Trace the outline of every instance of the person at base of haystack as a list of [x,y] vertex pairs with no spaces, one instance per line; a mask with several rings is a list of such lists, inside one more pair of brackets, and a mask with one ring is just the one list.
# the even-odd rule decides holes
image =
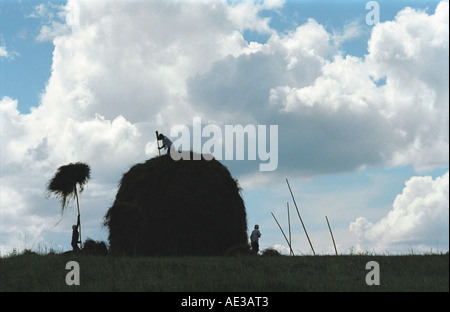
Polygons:
[[161,140],[163,143],[164,144],[160,147],[157,148],[160,149],[165,148],[163,149],[167,150],[167,153],[170,153],[170,151],[173,146],[173,144],[171,140],[166,136],[161,133],[158,136],[158,140]]
[[253,251],[256,255],[259,251],[259,239],[261,236],[262,235],[260,231],[259,230],[259,225],[255,225],[253,230],[250,236],[252,252]]
[[78,243],[81,243],[81,241],[79,241],[79,234],[78,229],[80,222],[80,218],[78,215],[77,224],[78,225],[73,225],[72,228],[72,236],[71,245],[73,249],[74,252],[80,251],[80,248],[78,247]]

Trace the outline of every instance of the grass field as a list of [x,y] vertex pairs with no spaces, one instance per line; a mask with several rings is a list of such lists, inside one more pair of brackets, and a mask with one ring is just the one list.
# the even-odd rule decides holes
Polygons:
[[[0,291],[125,291],[204,292],[227,292],[232,291],[243,292],[340,291],[344,292],[349,291],[449,291],[449,254],[388,256],[368,255],[315,256],[247,256],[225,257],[152,257],[144,258],[53,254],[39,255],[31,253],[0,258]],[[379,266],[380,285],[367,286],[365,277],[371,270],[365,268],[368,261],[377,261]],[[66,277],[72,270],[65,268],[68,261],[76,261],[79,265],[80,285],[67,286]]]

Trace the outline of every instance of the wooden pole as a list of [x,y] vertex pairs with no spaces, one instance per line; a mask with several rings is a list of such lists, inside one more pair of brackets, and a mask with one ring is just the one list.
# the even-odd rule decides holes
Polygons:
[[297,204],[296,203],[293,193],[290,186],[287,178],[286,177],[286,181],[290,192],[293,199],[294,204],[296,208],[297,213],[301,222],[303,228],[307,237],[309,243],[313,253],[315,256],[315,252],[312,244],[310,239],[303,221],[300,215]]
[[327,215],[326,217],[325,215],[328,226],[332,239],[336,255],[338,255],[338,253],[335,242],[333,234],[328,220]]
[[[292,245],[291,236],[291,231],[290,216],[289,206],[289,202],[287,202],[287,211],[288,219],[289,235],[289,243],[290,247]],[[293,255],[292,253],[291,251],[291,255]]]
[[159,137],[158,139],[159,134],[158,136],[158,131],[156,131],[156,134],[157,144],[159,156],[161,156],[159,146]]
[[272,215],[280,229],[285,239],[288,244],[290,249],[290,253],[293,255],[294,255],[291,245],[286,236],[283,230],[273,213],[271,212]]
[[[77,188],[75,184],[74,188],[75,194],[77,205],[78,216],[77,217],[77,227],[79,227],[79,235],[80,247],[82,248],[81,230],[80,212],[79,206],[79,202]],[[77,243],[78,245],[78,240]]]

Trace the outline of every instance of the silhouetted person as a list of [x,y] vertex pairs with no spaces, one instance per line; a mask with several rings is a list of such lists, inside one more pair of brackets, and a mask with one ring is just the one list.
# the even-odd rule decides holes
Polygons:
[[163,144],[160,148],[159,146],[158,149],[162,149],[163,148],[168,151],[166,152],[169,153],[173,145],[172,141],[167,137],[161,133],[158,136],[158,140],[162,140]]
[[78,243],[81,243],[81,241],[79,241],[79,234],[78,229],[80,221],[78,216],[77,225],[72,225],[72,236],[71,245],[73,249],[74,252],[80,251],[80,248],[78,247]]
[[259,249],[259,239],[261,236],[262,235],[259,230],[259,225],[255,225],[253,230],[250,236],[251,244],[252,251],[256,254],[258,253]]

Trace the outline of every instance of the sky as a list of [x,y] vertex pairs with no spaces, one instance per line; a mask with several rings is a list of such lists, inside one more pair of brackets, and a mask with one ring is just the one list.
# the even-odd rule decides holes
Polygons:
[[132,166],[158,155],[154,131],[170,134],[175,125],[184,125],[192,131],[195,118],[201,118],[201,126],[214,125],[222,129],[227,125],[277,125],[277,165],[274,171],[259,171],[260,160],[221,160],[240,185],[247,212],[248,234],[256,223],[261,229],[260,249],[274,248],[286,254],[289,248],[271,213],[276,216],[284,231],[288,233],[287,206],[289,202],[293,251],[296,255],[313,254],[286,184],[288,179],[316,255],[335,253],[325,216],[329,221],[340,254],[360,253],[400,254],[448,251],[449,247],[449,15],[448,1],[376,1],[374,7],[370,1],[296,1],[292,0],[228,1],[221,0],[161,1],[116,0],[16,1],[5,0],[0,5],[0,256],[22,249],[70,251],[71,225],[76,222],[76,209],[73,204],[62,215],[58,199],[45,196],[46,184],[59,166],[80,161],[91,165],[91,178],[80,197],[82,238],[107,241],[108,231],[102,225],[104,215],[113,202],[122,175]]

